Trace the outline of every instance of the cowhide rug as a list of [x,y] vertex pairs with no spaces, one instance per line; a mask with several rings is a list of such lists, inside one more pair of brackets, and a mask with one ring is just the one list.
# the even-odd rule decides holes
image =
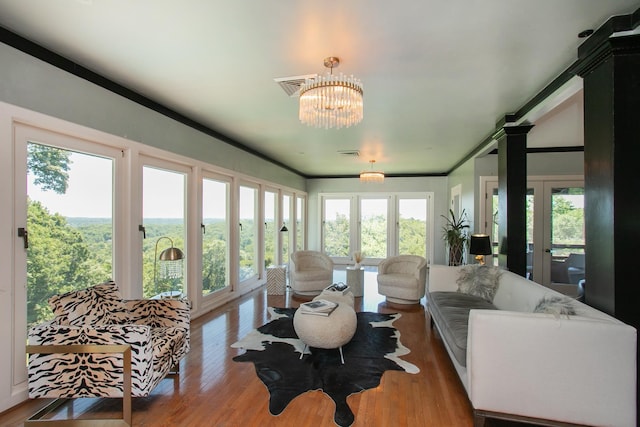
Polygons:
[[[357,329],[354,337],[343,349],[345,364],[341,364],[339,351],[313,348],[305,350],[305,345],[297,336],[293,327],[293,316],[296,309],[269,308],[273,320],[253,331],[231,347],[246,349],[246,352],[233,358],[236,362],[253,362],[258,376],[270,393],[269,411],[273,415],[279,415],[294,398],[307,391],[320,389],[332,398],[336,406],[334,417],[335,423],[340,426],[350,426],[354,420],[354,415],[345,400],[350,394],[377,387],[385,370],[405,371],[414,374],[420,372],[416,366],[399,358],[411,352],[400,343],[400,333],[391,325],[401,314],[383,314],[368,312],[357,313]],[[304,356],[300,360],[300,355],[304,350]]]

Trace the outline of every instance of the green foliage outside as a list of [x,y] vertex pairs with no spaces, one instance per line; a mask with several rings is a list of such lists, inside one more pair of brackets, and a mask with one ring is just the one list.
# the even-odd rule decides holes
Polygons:
[[108,256],[104,258],[105,246],[110,244],[110,235],[104,236],[98,245],[93,246],[86,240],[81,231],[69,225],[66,219],[60,215],[49,213],[39,202],[29,201],[28,208],[29,247],[27,251],[27,321],[29,325],[51,318],[52,314],[47,301],[53,295],[84,288],[91,284],[99,283],[111,279],[111,251],[108,249]]
[[[581,207],[577,207],[568,199],[561,194],[556,194],[552,196],[552,213],[551,218],[552,224],[552,246],[555,246],[553,252],[554,257],[565,257],[572,253],[584,253],[584,249],[572,248],[559,248],[556,246],[569,245],[573,245],[584,246],[585,242],[584,225],[584,209]],[[526,199],[526,214],[527,242],[533,242],[534,222],[534,210],[533,195],[528,195]],[[497,210],[498,202],[498,195],[493,195],[494,216],[493,225],[493,235],[492,240],[496,241],[498,234],[498,214]],[[583,195],[585,191],[581,188],[570,188],[567,195]]]
[[336,219],[329,221],[325,221],[323,229],[324,251],[329,257],[350,257],[349,237],[350,233],[349,229],[350,227],[349,218],[343,214],[337,214]]
[[[383,259],[387,257],[387,219],[382,215],[376,215],[368,218],[361,223],[361,238],[362,246],[361,250],[365,258],[378,258]],[[353,250],[349,246],[349,219],[346,215],[338,214],[335,221],[325,221],[324,232],[325,252],[331,257],[350,257]],[[425,221],[411,218],[400,218],[399,223],[399,253],[425,256],[427,238]]]

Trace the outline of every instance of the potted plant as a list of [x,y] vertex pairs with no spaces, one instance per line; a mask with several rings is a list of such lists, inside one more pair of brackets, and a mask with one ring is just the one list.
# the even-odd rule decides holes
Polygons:
[[441,215],[445,220],[445,225],[443,228],[443,238],[446,242],[448,247],[448,265],[453,266],[462,265],[464,257],[465,249],[467,244],[468,238],[467,230],[469,226],[464,208],[457,219],[453,210],[449,211],[449,217]]

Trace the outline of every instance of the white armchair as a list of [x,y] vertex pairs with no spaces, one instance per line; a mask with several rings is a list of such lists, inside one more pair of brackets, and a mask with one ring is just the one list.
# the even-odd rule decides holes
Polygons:
[[427,263],[424,257],[413,255],[400,255],[385,259],[379,264],[377,280],[378,284],[378,293],[386,296],[387,302],[398,304],[418,304],[421,298],[425,295],[426,281],[426,271]]
[[333,280],[333,261],[325,254],[321,252],[308,250],[298,251],[291,254],[290,277],[291,287],[294,293],[304,296],[317,296],[323,289],[332,284]]

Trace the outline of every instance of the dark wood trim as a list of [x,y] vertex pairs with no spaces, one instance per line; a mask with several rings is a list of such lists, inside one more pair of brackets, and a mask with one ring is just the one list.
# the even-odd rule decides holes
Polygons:
[[[565,146],[563,147],[537,147],[527,148],[527,154],[548,153],[555,153],[578,152],[584,152],[584,146]],[[498,148],[496,148],[487,154],[498,155]]]
[[119,95],[129,100],[221,141],[234,147],[281,167],[302,177],[307,178],[303,173],[256,150],[223,133],[211,128],[157,102],[109,79],[89,69],[31,41],[5,28],[0,25],[0,42],[12,47],[67,72]]
[[520,423],[531,424],[538,426],[549,427],[582,427],[582,424],[576,424],[538,418],[526,417],[527,416],[514,415],[496,412],[480,410],[474,410],[474,426],[478,427],[483,425],[485,419],[494,419],[499,420],[512,421]]

